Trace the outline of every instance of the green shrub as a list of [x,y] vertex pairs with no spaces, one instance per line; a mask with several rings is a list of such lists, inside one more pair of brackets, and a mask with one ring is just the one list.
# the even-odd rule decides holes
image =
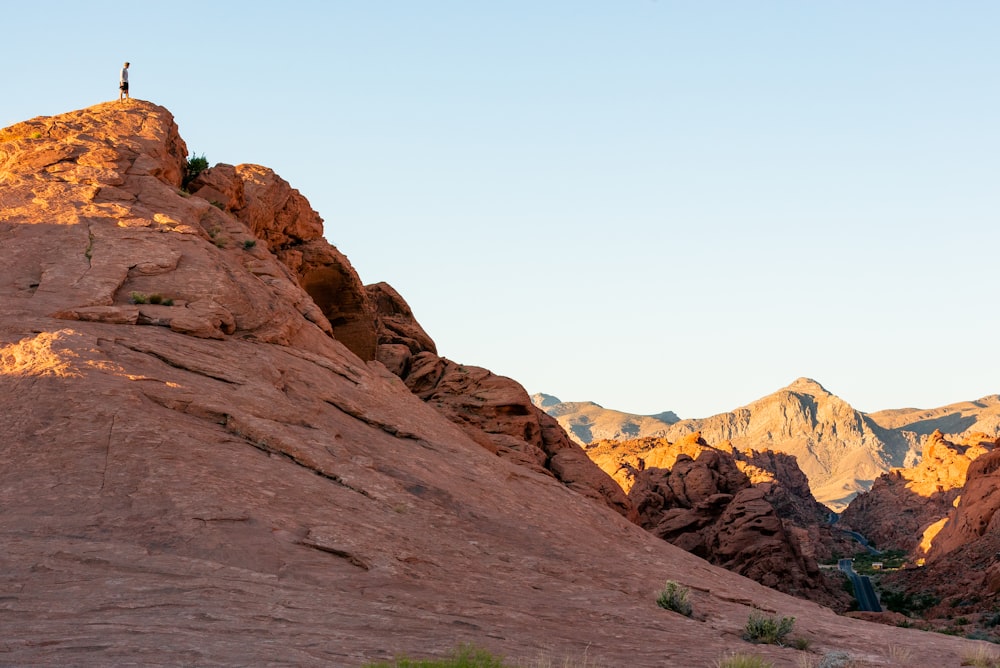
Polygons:
[[255,239],[248,239],[243,242],[243,247],[245,250],[249,250],[255,247],[257,243]]
[[689,617],[693,615],[693,607],[690,601],[690,590],[676,582],[671,580],[666,582],[664,589],[659,594],[657,600],[657,604],[662,608],[676,612]]
[[365,664],[364,668],[507,668],[502,658],[494,656],[488,651],[469,645],[463,645],[453,651],[451,656],[446,659],[424,660],[415,660],[403,657],[396,659],[392,662],[387,662]]
[[133,304],[144,304],[148,302],[148,297],[143,293],[136,291],[130,292],[130,298]]
[[768,616],[756,610],[749,615],[743,634],[743,639],[756,643],[783,645],[782,641],[793,629],[795,617],[783,617],[779,620],[775,617]]
[[927,592],[910,594],[902,590],[887,588],[883,588],[880,599],[883,607],[894,612],[898,612],[907,616],[919,616],[922,612],[939,604],[941,599]]
[[208,167],[208,163],[207,159],[204,155],[198,156],[193,153],[187,162],[186,169],[182,184],[184,188],[197,176]]
[[774,664],[758,656],[743,654],[735,654],[719,660],[716,664],[716,668],[772,668]]

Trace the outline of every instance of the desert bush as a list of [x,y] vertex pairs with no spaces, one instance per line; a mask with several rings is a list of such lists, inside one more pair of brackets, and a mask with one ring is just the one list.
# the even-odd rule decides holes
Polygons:
[[657,604],[662,608],[676,612],[689,617],[693,614],[693,607],[690,601],[690,589],[676,582],[671,580],[666,582],[665,586],[660,592],[657,599]]
[[743,638],[751,642],[763,644],[773,644],[782,645],[784,639],[793,629],[795,617],[783,617],[779,620],[778,618],[765,615],[759,611],[754,610],[749,616],[744,630]]
[[255,247],[257,242],[255,239],[248,239],[243,241],[243,247],[246,251]]
[[204,155],[198,156],[194,154],[187,160],[186,169],[182,184],[185,189],[190,182],[209,166],[207,159]]
[[135,304],[143,304],[148,303],[148,298],[146,294],[136,291],[130,292],[130,300]]

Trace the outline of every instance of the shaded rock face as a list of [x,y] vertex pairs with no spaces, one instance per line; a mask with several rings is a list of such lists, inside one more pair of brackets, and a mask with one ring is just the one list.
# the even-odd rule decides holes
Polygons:
[[906,550],[916,558],[923,557],[937,540],[938,533],[951,513],[965,486],[967,473],[972,463],[995,447],[995,439],[983,434],[971,434],[963,439],[948,440],[940,431],[935,431],[924,441],[922,461],[914,467],[894,469],[878,478],[870,491],[855,498],[841,516],[841,521],[862,533],[880,547]]
[[[709,561],[784,591],[832,605],[847,605],[836,583],[828,582],[817,566],[816,557],[830,552],[829,528],[820,539],[821,526],[825,524],[826,509],[812,498],[804,474],[795,466],[794,459],[780,453],[748,451],[740,454],[727,443],[714,449],[696,432],[674,443],[661,439],[643,439],[621,443],[608,441],[587,447],[586,453],[627,490],[639,516],[639,523],[658,536]],[[775,506],[780,506],[788,515],[781,516]]]
[[378,360],[396,375],[404,378],[410,373],[410,363],[414,356],[425,351],[436,355],[436,346],[431,338],[418,323],[409,306],[405,301],[392,287],[385,283],[377,283],[365,287],[370,301],[374,305],[377,316],[378,336]]
[[[376,357],[377,338],[374,311],[359,277],[346,257],[323,238],[322,220],[300,193],[269,169],[258,165],[237,165],[220,164],[201,172],[187,187],[196,196],[208,200],[240,221],[278,258],[287,266],[327,319],[335,336],[363,360],[372,360]],[[217,229],[212,238],[217,240],[222,231]]]
[[[768,589],[677,549],[553,479],[489,453],[376,362],[366,363],[331,335],[329,323],[286,264],[261,243],[243,222],[200,197],[185,197],[178,187],[185,150],[167,110],[135,99],[27,122],[0,131],[0,401],[5,411],[0,424],[0,532],[4,610],[4,665],[254,665],[359,666],[400,655],[440,657],[459,643],[475,643],[525,664],[545,655],[613,666],[707,665],[746,646],[738,637],[752,605],[796,617],[796,632],[810,638],[816,651],[839,650],[865,658],[891,641],[909,645],[932,665],[954,665],[975,646],[962,639],[901,629],[877,629]],[[689,619],[655,607],[655,592],[667,578],[690,586],[698,619]],[[762,646],[754,652],[778,665],[795,665],[788,648]],[[158,303],[132,303],[131,291],[162,295]]]

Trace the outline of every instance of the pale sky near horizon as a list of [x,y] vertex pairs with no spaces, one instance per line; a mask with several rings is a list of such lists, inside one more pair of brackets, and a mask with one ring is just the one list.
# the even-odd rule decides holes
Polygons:
[[5,4],[4,74],[0,127],[117,98],[118,70],[129,59],[133,95],[165,106],[174,114],[189,150],[216,162],[268,165],[302,192],[325,220],[327,238],[349,257],[365,283],[387,281],[401,293],[445,357],[517,379],[528,390],[640,414],[672,410],[687,419],[732,410],[808,375],[861,410],[938,406],[1000,392],[1000,356],[994,350],[1000,323],[996,286],[1000,240],[1000,39],[1000,3],[983,1],[861,0],[821,1],[517,0],[130,3],[54,1],[37,8]]

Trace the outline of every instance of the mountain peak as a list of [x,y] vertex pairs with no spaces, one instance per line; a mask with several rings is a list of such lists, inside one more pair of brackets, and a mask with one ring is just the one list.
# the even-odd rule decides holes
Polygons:
[[830,394],[820,383],[813,379],[806,377],[800,377],[784,389],[811,394]]
[[538,408],[545,409],[562,403],[558,397],[544,393],[537,393],[530,396],[533,404]]

